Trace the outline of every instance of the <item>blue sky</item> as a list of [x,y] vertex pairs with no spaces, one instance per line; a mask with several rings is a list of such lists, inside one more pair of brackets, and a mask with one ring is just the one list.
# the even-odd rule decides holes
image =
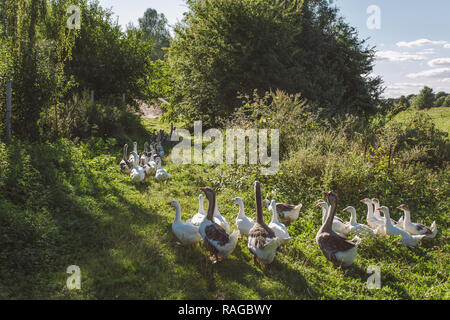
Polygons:
[[[346,21],[357,29],[361,39],[369,39],[368,44],[375,46],[378,53],[374,73],[382,77],[387,88],[385,92],[385,97],[397,97],[403,94],[417,93],[426,85],[431,87],[436,91],[443,91],[450,92],[450,0],[433,0],[429,1],[411,0],[329,0],[339,8]],[[112,8],[114,13],[119,17],[119,23],[124,27],[129,21],[137,24],[138,18],[142,16],[146,8],[154,8],[159,12],[164,13],[172,26],[183,18],[183,12],[188,11],[184,0],[99,0],[103,7]],[[369,6],[377,6],[379,15],[374,16],[375,11],[368,12]],[[367,26],[369,19],[376,28],[379,20],[379,29]]]

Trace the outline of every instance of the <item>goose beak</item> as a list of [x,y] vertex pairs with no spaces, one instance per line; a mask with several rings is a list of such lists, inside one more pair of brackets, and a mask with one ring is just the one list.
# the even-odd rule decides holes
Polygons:
[[349,210],[346,208],[342,210],[345,212]]
[[374,210],[381,211],[381,208],[377,208]]
[[402,210],[403,207],[402,206],[398,206],[395,208]]
[[166,203],[166,204],[171,206],[171,202],[170,202]]
[[360,200],[361,203],[365,203],[365,200]]
[[205,187],[201,187],[200,190],[200,191],[204,191],[203,192],[207,189]]

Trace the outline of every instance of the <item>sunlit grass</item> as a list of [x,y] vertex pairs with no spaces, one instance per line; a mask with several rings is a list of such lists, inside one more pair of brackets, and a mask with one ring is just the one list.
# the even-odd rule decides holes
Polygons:
[[[0,298],[7,299],[302,299],[448,299],[448,283],[449,273],[448,214],[442,211],[438,221],[439,235],[424,247],[410,249],[402,248],[394,238],[374,239],[363,241],[354,265],[347,269],[337,268],[326,260],[316,245],[314,239],[320,223],[320,209],[311,202],[305,201],[299,220],[287,227],[293,240],[279,251],[273,264],[264,268],[255,267],[244,236],[239,242],[233,254],[219,265],[212,265],[208,260],[208,253],[201,244],[189,250],[178,246],[170,228],[176,211],[166,203],[173,199],[180,200],[184,221],[197,212],[199,188],[208,185],[218,189],[219,210],[233,226],[239,208],[231,199],[237,196],[243,197],[247,216],[255,217],[252,181],[258,176],[249,170],[195,165],[178,166],[165,159],[163,165],[172,175],[167,185],[152,180],[135,186],[127,176],[121,175],[118,169],[121,153],[115,141],[91,144],[78,143],[62,140],[57,143],[37,146],[17,143],[8,147],[1,146],[0,162],[5,164],[0,171],[1,190],[8,188],[8,193],[0,196],[0,259]],[[82,273],[82,288],[78,291],[69,291],[65,285],[68,275],[65,269],[70,265],[79,265]],[[369,265],[380,265],[382,286],[380,290],[369,290],[366,286]],[[171,127],[154,120],[144,120],[147,130]],[[281,191],[278,191],[285,201],[295,201]],[[359,218],[364,217],[365,211],[361,205],[358,209]],[[263,195],[271,190],[263,182]],[[270,212],[264,210],[266,222],[270,221]],[[18,151],[24,156],[14,162]],[[147,137],[135,137],[141,142]],[[434,214],[439,208],[429,208]]]

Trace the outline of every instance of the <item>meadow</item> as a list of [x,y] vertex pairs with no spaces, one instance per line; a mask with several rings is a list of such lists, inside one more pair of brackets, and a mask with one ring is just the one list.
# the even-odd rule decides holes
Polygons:
[[[118,164],[121,158],[121,147],[128,137],[121,140],[92,138],[84,142],[74,142],[64,139],[50,143],[24,143],[16,141],[9,145],[0,144],[0,213],[0,260],[0,299],[391,299],[449,299],[449,221],[448,180],[429,181],[427,185],[417,186],[408,180],[409,189],[388,194],[376,194],[377,185],[367,188],[350,184],[364,179],[358,171],[361,164],[356,162],[340,175],[333,175],[332,180],[345,179],[338,183],[338,191],[343,195],[338,211],[350,204],[356,207],[359,221],[364,221],[366,210],[358,200],[368,196],[378,197],[391,208],[405,200],[413,201],[413,217],[429,225],[435,219],[438,225],[438,236],[419,247],[410,249],[402,247],[395,238],[366,239],[361,245],[354,265],[349,268],[336,268],[324,258],[314,240],[321,221],[320,209],[313,204],[328,186],[326,172],[319,173],[321,180],[304,171],[315,170],[314,160],[300,159],[304,173],[293,159],[282,162],[280,172],[274,177],[260,177],[258,168],[249,166],[227,166],[173,165],[168,157],[164,159],[164,166],[171,174],[168,186],[150,180],[141,185],[134,185],[127,176],[119,174]],[[189,250],[178,246],[170,227],[176,212],[166,203],[175,198],[180,201],[184,221],[197,212],[199,187],[210,186],[217,189],[220,212],[233,224],[239,208],[231,199],[237,196],[243,197],[247,216],[255,217],[253,182],[256,178],[262,182],[263,195],[270,193],[279,201],[304,204],[299,219],[287,227],[293,240],[279,251],[273,264],[263,268],[254,266],[244,237],[230,258],[217,265],[212,265],[202,244]],[[77,264],[81,270],[81,290],[68,290],[66,268]],[[379,290],[367,289],[368,269],[371,265],[380,266],[382,286]],[[149,120],[141,119],[142,136],[133,137],[142,147],[148,129],[168,127],[155,119]],[[426,205],[412,195],[419,189],[435,193],[436,206]],[[270,220],[270,213],[264,209],[265,219]],[[432,189],[441,181],[441,190]],[[393,212],[394,218],[398,218],[398,212]]]
[[420,111],[408,109],[398,114],[394,117],[393,121],[402,123],[406,123],[414,114],[419,113],[425,114],[430,117],[437,128],[450,134],[450,107],[441,107],[439,108],[432,108]]

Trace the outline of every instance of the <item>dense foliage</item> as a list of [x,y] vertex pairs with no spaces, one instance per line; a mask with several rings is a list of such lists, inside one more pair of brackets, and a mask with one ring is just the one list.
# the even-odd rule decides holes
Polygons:
[[[126,103],[134,103],[136,99],[149,99],[157,97],[160,93],[155,91],[154,81],[160,82],[155,75],[160,73],[161,63],[151,60],[154,53],[154,42],[150,41],[143,31],[132,28],[122,32],[110,9],[102,9],[97,0],[80,0],[76,1],[62,0],[43,1],[39,0],[23,0],[17,1],[1,0],[1,16],[6,27],[1,30],[0,68],[2,89],[6,78],[11,79],[13,84],[13,136],[30,139],[45,138],[52,138],[60,136],[79,136],[77,132],[68,132],[64,119],[72,114],[71,102],[86,91],[94,91],[95,103],[108,105],[115,104],[116,108],[126,111],[121,96],[126,95]],[[79,5],[81,12],[81,29],[67,29],[68,12],[68,5]],[[102,126],[95,117],[90,117],[88,127]],[[4,107],[3,98],[0,107],[3,115]],[[118,120],[112,117],[110,123]],[[82,137],[92,131],[85,131]],[[4,116],[1,121],[3,126]]]
[[181,115],[184,121],[189,122],[195,119],[202,119],[209,124],[217,124],[220,118],[228,118],[239,105],[238,94],[251,94],[256,88],[261,94],[269,90],[281,89],[289,93],[301,93],[324,111],[325,116],[347,113],[371,113],[379,93],[380,78],[370,78],[374,52],[358,39],[356,30],[349,26],[339,17],[337,8],[333,8],[324,0],[289,1],[263,0],[254,1],[246,0],[241,1],[223,0],[197,1],[188,1],[189,10],[183,21],[175,30],[175,38],[170,48],[169,61],[173,72],[174,90],[172,105],[174,115]]

